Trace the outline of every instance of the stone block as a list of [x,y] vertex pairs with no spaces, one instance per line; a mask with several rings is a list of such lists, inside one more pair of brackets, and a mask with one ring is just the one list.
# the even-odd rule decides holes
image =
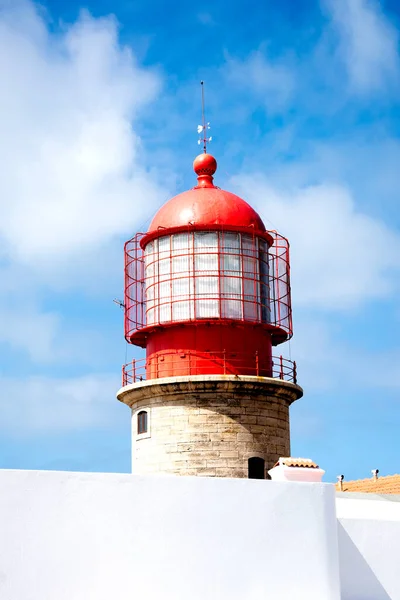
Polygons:
[[238,424],[232,422],[232,424],[224,424],[222,423],[218,424],[218,432],[225,434],[237,434],[238,430],[242,427]]
[[199,476],[203,476],[208,477],[206,476],[212,477],[216,476],[216,468],[206,467],[204,468],[198,468],[197,471],[197,475]]
[[251,415],[245,414],[240,421],[244,424],[246,425],[249,424],[256,424],[257,422],[258,417],[255,415]]
[[[218,436],[220,434],[215,434],[201,433],[191,432],[190,435],[189,433],[191,442],[210,442],[211,440],[211,436],[216,435]],[[186,440],[187,438],[187,434],[185,434],[186,436]]]
[[[226,438],[224,434],[220,432],[216,433],[212,433],[208,434],[211,442],[221,442]],[[235,437],[233,438],[236,439],[236,435],[234,434],[231,435]]]
[[190,427],[192,424],[198,424],[205,425],[207,422],[207,415],[191,414],[190,412],[189,417],[189,423]]
[[220,459],[207,459],[207,467],[226,467],[226,460],[224,459],[218,458]]
[[219,452],[220,458],[238,458],[239,456],[239,452],[236,450],[220,450]]
[[237,441],[240,442],[252,442],[253,440],[253,435],[250,433],[245,433],[239,432],[241,433],[237,433]]
[[216,473],[215,473],[217,477],[232,477],[230,478],[236,477],[237,469],[233,468],[225,467],[217,467],[216,469]]
[[251,432],[260,434],[261,433],[267,433],[268,430],[266,426],[256,424],[258,425],[252,425],[250,429]]
[[177,445],[177,452],[183,452],[183,453],[195,451],[196,449],[197,444],[184,443],[180,443],[178,444]]

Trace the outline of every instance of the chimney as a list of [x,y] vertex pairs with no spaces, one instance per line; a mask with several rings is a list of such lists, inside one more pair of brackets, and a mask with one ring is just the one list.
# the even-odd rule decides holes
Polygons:
[[281,457],[275,465],[268,472],[272,480],[277,481],[317,482],[321,482],[323,476],[325,472],[324,470],[320,469],[318,465],[310,459],[286,457]]
[[373,475],[373,480],[376,481],[378,480],[379,469],[375,469],[371,471]]
[[337,478],[339,486],[339,491],[343,492],[343,485],[344,475],[341,475],[337,476]]

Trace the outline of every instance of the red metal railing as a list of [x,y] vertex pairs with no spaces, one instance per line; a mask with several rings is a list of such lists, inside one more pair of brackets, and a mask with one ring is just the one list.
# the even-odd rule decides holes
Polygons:
[[[169,376],[172,364],[174,375],[205,375],[216,372],[210,369],[210,365],[200,360],[205,357],[194,351],[176,352],[176,351],[152,357],[148,360],[144,359],[133,360],[122,367],[122,382],[123,386],[148,379],[155,379]],[[265,376],[265,368],[260,367],[258,353],[242,355],[223,352],[210,352],[207,357],[218,367],[220,374]],[[273,357],[269,376],[297,384],[296,362],[280,357]],[[242,367],[244,360],[247,366],[244,373]]]
[[[196,233],[188,231],[188,248],[164,250],[147,251],[146,259],[139,242],[144,234],[138,234],[125,244],[125,337],[129,343],[136,334],[136,343],[145,346],[140,340],[146,327],[168,323],[187,322],[200,323],[202,319],[231,319],[238,321],[263,324],[267,326],[274,344],[279,343],[292,336],[292,311],[291,306],[289,245],[286,239],[274,231],[268,232],[274,242],[265,254],[262,249],[264,242],[257,237],[241,236],[241,246],[233,250],[224,246],[224,235],[232,235],[228,232],[218,234],[218,246],[194,250]],[[195,264],[197,258],[216,257],[215,266],[209,265],[199,271]],[[218,289],[212,292],[199,291],[206,279],[218,283]],[[235,257],[239,265],[236,271],[223,265]],[[201,305],[215,306],[215,313],[201,314]],[[169,260],[168,273],[161,274],[160,267]],[[185,272],[173,272],[175,259]],[[161,291],[161,286],[166,287],[169,292]],[[233,290],[240,286],[239,292]]]

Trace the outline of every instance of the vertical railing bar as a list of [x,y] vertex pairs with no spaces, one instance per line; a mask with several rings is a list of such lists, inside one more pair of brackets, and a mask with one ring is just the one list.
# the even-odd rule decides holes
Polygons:
[[258,378],[259,375],[259,358],[258,351],[256,351],[256,374]]
[[224,376],[226,373],[226,351],[224,348],[223,353],[223,362],[224,372]]

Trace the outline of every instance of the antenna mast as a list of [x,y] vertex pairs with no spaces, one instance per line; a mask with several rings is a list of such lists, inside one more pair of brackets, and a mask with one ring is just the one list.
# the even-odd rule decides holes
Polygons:
[[202,102],[202,115],[203,135],[203,148],[205,154],[207,151],[207,143],[206,132],[205,111],[204,90],[204,81],[201,81]]
[[203,80],[200,82],[201,86],[202,110],[202,124],[198,126],[197,130],[199,134],[202,134],[202,137],[198,140],[198,144],[203,144],[203,149],[204,153],[207,153],[207,143],[212,141],[212,137],[207,138],[207,130],[210,129],[210,124],[206,122],[205,117],[205,110],[204,87],[204,82]]

